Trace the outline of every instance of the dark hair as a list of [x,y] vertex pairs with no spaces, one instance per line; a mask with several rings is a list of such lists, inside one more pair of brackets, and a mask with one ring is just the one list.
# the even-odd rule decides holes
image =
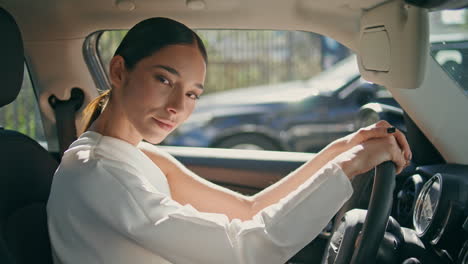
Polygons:
[[[206,63],[208,62],[206,50],[202,41],[196,33],[183,24],[172,19],[160,17],[146,19],[140,22],[130,29],[123,39],[113,56],[119,55],[123,57],[127,69],[132,70],[137,63],[144,58],[150,56],[159,50],[169,45],[182,44],[193,45],[195,43]],[[89,103],[83,112],[83,116],[82,120],[84,124],[83,132],[87,130],[90,126],[98,117],[109,100],[111,93],[111,89],[109,89]]]

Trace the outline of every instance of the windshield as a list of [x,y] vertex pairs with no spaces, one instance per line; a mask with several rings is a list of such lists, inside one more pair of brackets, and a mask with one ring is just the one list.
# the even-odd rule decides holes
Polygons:
[[429,14],[430,18],[430,31],[431,53],[432,56],[454,81],[458,84],[459,88],[463,90],[466,95],[468,95],[468,19],[466,9],[461,10],[448,10],[433,12]]

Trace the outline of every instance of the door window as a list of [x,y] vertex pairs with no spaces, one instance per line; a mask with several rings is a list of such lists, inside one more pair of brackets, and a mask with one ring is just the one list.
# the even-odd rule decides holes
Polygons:
[[33,87],[28,70],[25,63],[24,70],[24,77],[21,89],[19,95],[13,102],[6,106],[0,108],[0,126],[6,129],[18,131],[32,138],[45,148],[48,149],[47,142],[45,138],[42,121]]
[[[310,152],[316,152],[335,139],[354,131],[357,114],[362,104],[369,102],[381,92],[372,85],[356,85],[359,74],[355,56],[351,54],[350,50],[334,40],[311,32],[258,30],[196,30],[206,46],[209,59],[204,92],[197,104],[196,110],[180,128],[167,137],[163,144],[179,146],[209,147]],[[106,71],[113,55],[126,31],[98,31],[99,36],[97,46],[99,60]],[[343,96],[345,91],[353,91],[360,88],[364,91],[353,92],[353,96]],[[94,74],[108,74],[93,69]]]

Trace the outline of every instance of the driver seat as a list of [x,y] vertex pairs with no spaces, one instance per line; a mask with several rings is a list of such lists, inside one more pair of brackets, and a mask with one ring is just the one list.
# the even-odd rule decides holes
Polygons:
[[[16,264],[29,263],[52,264],[52,257],[47,225],[46,205],[48,198],[52,181],[52,177],[58,165],[57,161],[43,148],[34,140],[16,131],[8,130],[0,127],[0,260],[1,264]],[[0,107],[7,105],[16,99],[22,85],[24,69],[24,50],[20,31],[13,17],[5,9],[0,8],[0,32],[2,36],[0,43],[0,90]]]

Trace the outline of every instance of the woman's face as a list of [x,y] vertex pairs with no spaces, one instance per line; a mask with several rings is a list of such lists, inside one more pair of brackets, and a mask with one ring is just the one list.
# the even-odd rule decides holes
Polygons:
[[[123,113],[136,131],[144,139],[154,144],[160,143],[165,137],[187,119],[193,111],[197,100],[202,93],[206,70],[206,64],[197,46],[193,45],[170,45],[141,60],[130,70],[122,69],[122,75],[116,80],[110,74],[114,86],[117,90],[116,98],[122,108]],[[113,66],[111,61],[111,72]]]

